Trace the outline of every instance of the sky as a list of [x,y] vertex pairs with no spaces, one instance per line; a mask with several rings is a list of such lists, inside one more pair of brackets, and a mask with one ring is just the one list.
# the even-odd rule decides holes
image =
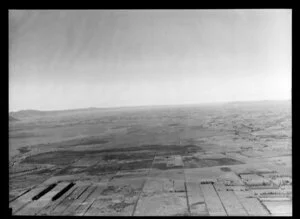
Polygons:
[[9,10],[9,111],[29,109],[44,110],[55,110],[94,107],[110,107],[156,105],[193,104],[210,102],[291,99],[291,10],[284,9],[267,9],[262,10],[77,10]]

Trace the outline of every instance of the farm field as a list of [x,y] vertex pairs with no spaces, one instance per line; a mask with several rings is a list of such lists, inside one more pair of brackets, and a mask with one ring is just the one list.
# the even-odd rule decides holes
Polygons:
[[173,215],[212,216],[248,215],[252,216],[279,215],[292,215],[292,202],[291,101],[259,101],[194,105],[139,107],[100,109],[93,108],[84,110],[56,111],[41,113],[27,111],[10,113],[9,132],[9,204],[14,215],[63,215],[100,216],[104,215],[131,216],[169,216]]

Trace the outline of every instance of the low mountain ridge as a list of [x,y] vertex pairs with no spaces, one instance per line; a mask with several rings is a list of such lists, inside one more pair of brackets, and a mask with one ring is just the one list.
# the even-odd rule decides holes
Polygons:
[[101,108],[85,108],[83,109],[75,109],[61,110],[49,111],[31,110],[22,110],[14,112],[10,112],[9,115],[14,118],[18,119],[22,119],[38,117],[51,116],[55,116],[67,114],[72,113],[76,113],[91,112],[101,110]]
[[14,116],[9,116],[9,122],[15,122],[20,120],[13,117]]

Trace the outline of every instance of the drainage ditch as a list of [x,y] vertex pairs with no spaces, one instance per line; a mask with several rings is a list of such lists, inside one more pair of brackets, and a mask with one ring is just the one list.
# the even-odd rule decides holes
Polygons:
[[56,183],[49,185],[49,186],[33,197],[32,200],[37,200],[44,195],[54,188],[57,184]]

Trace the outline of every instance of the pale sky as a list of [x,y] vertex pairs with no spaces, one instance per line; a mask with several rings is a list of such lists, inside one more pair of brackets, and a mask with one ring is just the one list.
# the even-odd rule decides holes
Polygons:
[[114,10],[75,10],[38,11],[11,10],[9,18],[9,110],[13,111],[25,109],[52,110],[92,107],[109,107],[151,105],[188,104],[210,102],[260,100],[291,99],[291,10],[275,10]]

